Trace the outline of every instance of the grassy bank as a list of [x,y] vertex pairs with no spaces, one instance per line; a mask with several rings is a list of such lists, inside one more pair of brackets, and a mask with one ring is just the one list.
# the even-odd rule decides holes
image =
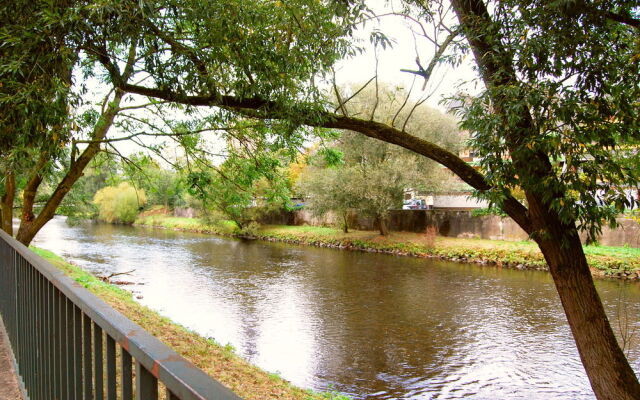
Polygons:
[[263,371],[247,362],[235,354],[231,346],[223,346],[210,339],[204,338],[135,301],[130,293],[113,285],[106,283],[78,267],[68,263],[58,256],[48,251],[36,248],[31,249],[124,315],[142,327],[184,357],[242,397],[248,399],[291,399],[318,400],[322,399],[347,400],[349,399],[336,393],[313,393],[294,386],[275,374]]
[[[421,233],[401,232],[394,232],[384,237],[373,231],[351,231],[345,234],[341,230],[327,227],[301,226],[263,226],[254,234],[259,239],[309,245],[423,257],[432,257],[456,261],[462,261],[524,269],[546,269],[546,264],[536,244],[529,241],[516,242],[496,240],[452,238],[441,237]],[[585,246],[585,251],[594,275],[640,279],[640,249],[627,247]],[[197,232],[234,235],[234,226],[232,222],[226,221],[208,224],[198,219],[157,215],[138,218],[136,224]]]

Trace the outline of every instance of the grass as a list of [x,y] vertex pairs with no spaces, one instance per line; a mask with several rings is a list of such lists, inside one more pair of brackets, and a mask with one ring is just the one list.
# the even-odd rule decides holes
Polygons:
[[170,229],[182,230],[205,233],[214,233],[226,235],[233,234],[236,230],[236,224],[231,221],[221,220],[214,223],[208,223],[200,219],[181,217],[175,217],[163,215],[152,215],[137,218],[134,224],[139,225],[161,227]]
[[234,353],[233,345],[222,346],[209,338],[205,338],[138,303],[133,299],[132,294],[113,285],[106,283],[78,267],[69,263],[50,251],[32,247],[31,249],[121,313],[139,325],[195,365],[242,397],[248,399],[292,399],[317,400],[321,399],[340,400],[348,398],[336,392],[318,393],[296,387],[277,375],[266,372],[250,364]]
[[[446,259],[507,266],[515,266],[522,265],[528,268],[546,269],[546,263],[536,244],[530,241],[511,241],[439,237],[422,233],[402,232],[393,232],[387,236],[381,236],[375,231],[362,231],[352,230],[345,234],[339,229],[329,227],[266,225],[261,227],[257,233],[257,237],[264,240],[281,241],[309,245],[338,247],[346,249],[381,252],[422,257],[436,257]],[[640,272],[640,249],[627,247],[595,246],[585,246],[584,249],[595,276],[612,276],[636,272]],[[221,221],[214,224],[207,224],[197,219],[164,216],[142,217],[135,224],[226,235],[234,235],[235,225],[230,221]]]

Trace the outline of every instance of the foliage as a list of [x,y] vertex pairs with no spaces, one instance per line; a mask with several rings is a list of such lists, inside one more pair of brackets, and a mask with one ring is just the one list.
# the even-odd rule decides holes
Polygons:
[[[615,226],[615,215],[632,205],[624,190],[638,185],[640,178],[638,151],[640,123],[640,86],[628,80],[639,75],[637,30],[607,19],[608,6],[623,14],[637,6],[637,2],[621,1],[600,3],[578,9],[571,6],[571,2],[510,1],[500,1],[492,15],[494,22],[492,36],[504,38],[502,54],[510,54],[518,80],[501,85],[491,85],[477,97],[465,97],[460,113],[464,120],[463,126],[473,132],[473,146],[481,158],[481,166],[494,190],[481,194],[500,205],[503,194],[518,187],[537,194],[565,221],[575,221],[594,238],[604,222]],[[534,171],[541,168],[533,163],[543,163],[542,154],[553,164],[547,177],[538,176]],[[516,161],[524,158],[529,159],[528,174]],[[533,129],[523,127],[523,114],[528,114]],[[508,106],[496,105],[496,98],[502,98]],[[501,116],[495,114],[497,106]],[[612,207],[600,207],[603,203]]]
[[349,210],[357,208],[360,204],[360,198],[352,190],[358,182],[354,182],[354,176],[359,178],[359,174],[351,174],[354,170],[347,167],[337,168],[326,168],[308,167],[301,175],[297,189],[305,198],[305,207],[309,208],[315,215],[320,216],[330,212],[335,212],[341,219],[341,225],[343,230],[347,233],[348,227],[347,214]]
[[[79,219],[91,219],[98,217],[98,208],[93,200],[96,193],[101,189],[107,186],[118,184],[121,178],[118,173],[118,167],[114,158],[102,153],[97,156],[86,169],[83,175],[76,183],[65,197],[58,209],[58,213],[70,217],[69,221]],[[45,193],[45,196],[50,194]]]
[[35,149],[49,153],[54,157],[68,140],[71,127],[67,118],[68,107],[76,102],[70,91],[70,72],[76,56],[65,44],[66,27],[57,21],[65,12],[64,7],[55,6],[51,3],[16,0],[12,2],[4,2],[0,7],[0,19],[4,22],[0,28],[0,41],[3,45],[0,53],[0,153],[3,158],[3,168],[7,168],[11,163],[23,161]]
[[170,170],[162,168],[153,158],[146,154],[142,153],[139,153],[128,156],[128,160],[123,166],[123,176],[130,182],[134,183],[136,187],[143,189],[147,197],[147,203],[151,205],[160,205],[170,209],[181,206],[185,204],[183,197],[186,189],[184,185],[184,180],[180,173]]
[[255,222],[261,213],[284,208],[289,204],[290,182],[288,175],[287,164],[292,158],[291,149],[284,148],[277,135],[273,133],[271,126],[252,125],[246,128],[240,128],[234,132],[234,138],[228,141],[226,158],[219,166],[201,165],[198,170],[192,169],[186,176],[187,193],[201,201],[205,211],[217,211],[236,223],[239,229],[246,229],[251,222]]
[[[434,162],[401,148],[351,132],[347,131],[330,143],[334,148],[321,148],[315,158],[311,157],[311,164],[301,176],[298,189],[307,199],[307,205],[317,215],[322,215],[330,211],[337,213],[342,219],[343,229],[347,229],[347,211],[353,209],[380,220],[381,234],[387,234],[384,222],[390,209],[401,208],[403,191],[410,188],[426,192],[432,192],[447,184],[448,176]],[[359,91],[344,107],[349,114],[376,115],[384,120],[399,119],[407,131],[456,151],[460,145],[461,134],[452,118],[425,106],[409,111],[395,111],[408,94],[404,90],[383,85],[376,90],[372,88]]]
[[94,202],[97,206],[99,210],[98,218],[104,221],[112,223],[114,222],[128,224],[133,223],[146,201],[144,190],[138,190],[133,187],[126,181],[114,187],[110,186],[99,190],[94,197]]

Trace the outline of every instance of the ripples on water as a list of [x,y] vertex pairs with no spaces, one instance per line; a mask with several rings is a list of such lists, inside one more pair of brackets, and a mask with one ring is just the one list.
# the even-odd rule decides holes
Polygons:
[[[133,287],[144,297],[139,301],[205,336],[233,345],[243,357],[271,372],[277,372],[295,384],[322,391],[332,388],[362,399],[593,399],[549,274],[530,271],[516,271],[391,256],[259,242],[248,242],[187,233],[97,224],[70,227],[57,217],[35,238],[34,245],[49,249],[99,275],[136,269],[130,279],[145,284]],[[628,307],[622,314],[630,316],[639,330],[640,285],[613,281],[598,281],[598,286],[606,308],[615,324],[621,298]],[[633,346],[629,358],[636,371],[640,370],[640,348]]]

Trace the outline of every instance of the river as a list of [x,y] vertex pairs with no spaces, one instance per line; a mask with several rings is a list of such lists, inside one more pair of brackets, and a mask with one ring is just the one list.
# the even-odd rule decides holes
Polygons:
[[[71,227],[58,216],[39,233],[33,244],[54,252],[92,272],[101,275],[135,269],[132,275],[120,278],[144,284],[123,287],[134,291],[140,302],[183,325],[223,344],[230,343],[243,358],[300,386],[317,390],[338,390],[359,399],[594,399],[549,274],[543,272],[510,270],[413,258],[242,240],[148,228],[86,223]],[[629,358],[636,371],[640,371],[640,284],[621,281],[597,280],[597,286],[615,328],[628,317],[638,334],[629,351]]]

